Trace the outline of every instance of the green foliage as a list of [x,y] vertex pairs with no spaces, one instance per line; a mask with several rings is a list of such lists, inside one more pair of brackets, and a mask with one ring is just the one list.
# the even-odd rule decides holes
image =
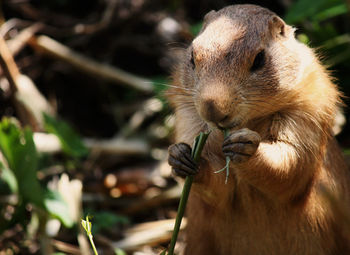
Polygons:
[[344,0],[299,0],[294,2],[294,3],[289,9],[286,15],[285,19],[287,23],[294,24],[302,22],[306,19],[310,19],[314,21],[319,21],[333,17],[337,15],[346,13],[347,9]]
[[163,76],[157,76],[152,79],[153,89],[155,94],[158,99],[160,99],[164,106],[165,105],[167,104],[167,100],[164,94],[171,84],[171,82],[167,77]]
[[[332,57],[325,59],[325,65],[332,66],[338,65],[336,69],[340,70],[349,66],[350,52],[350,34],[342,32],[340,27],[336,25],[335,18],[337,18],[339,23],[343,18],[345,22],[349,19],[344,15],[349,11],[344,0],[299,0],[294,2],[294,3],[288,11],[285,18],[287,23],[300,26],[303,33],[297,37],[300,38],[302,42],[309,44],[310,43],[313,47],[317,47],[321,49],[322,53]],[[341,80],[349,79],[349,77],[341,77]]]
[[1,169],[0,177],[9,187],[12,193],[17,193],[18,191],[18,185],[17,180],[13,172],[9,169],[4,167],[2,163],[0,161],[0,171]]
[[92,229],[92,225],[89,219],[89,216],[86,216],[86,220],[81,219],[81,224],[84,229],[85,230],[88,237],[91,245],[93,249],[95,255],[98,255],[98,253],[93,240]]
[[92,212],[89,212],[89,215],[93,215],[94,223],[94,228],[92,232],[94,234],[101,232],[99,231],[107,230],[116,225],[117,224],[123,224],[121,225],[129,224],[129,220],[127,217],[119,215],[106,211],[96,211]]
[[68,207],[66,203],[61,196],[57,191],[53,191],[49,189],[45,191],[44,198],[44,203],[45,209],[49,212],[51,216],[56,218],[60,220],[63,224],[64,226],[68,227],[72,227],[74,224],[74,222],[70,216]]
[[33,139],[33,134],[29,128],[25,128],[23,131],[8,119],[4,119],[0,124],[0,148],[8,164],[8,165],[16,179],[17,183],[18,191],[20,198],[22,198],[25,203],[30,202],[38,206],[43,207],[43,191],[36,177],[38,162],[38,157]]
[[193,25],[191,25],[190,30],[190,31],[193,36],[197,36],[199,33],[202,27],[203,23],[202,22],[198,22],[200,23],[197,23]]
[[[17,193],[20,205],[24,205],[28,203],[34,204],[38,207],[43,209],[53,217],[58,218],[65,226],[70,227],[74,224],[68,213],[68,206],[56,192],[42,188],[37,178],[37,174],[39,157],[37,153],[33,139],[33,132],[28,128],[22,130],[14,123],[9,119],[4,118],[0,125],[0,149],[6,160],[9,167],[7,170],[1,163],[0,167],[2,171],[1,176],[11,189],[12,192]],[[19,206],[17,210],[24,210],[23,206]]]
[[152,79],[153,90],[155,94],[155,97],[159,99],[161,101],[162,105],[162,110],[165,111],[163,110],[167,111],[168,109],[168,100],[167,100],[165,95],[166,91],[172,83],[171,82],[168,77],[164,76],[157,76]]
[[79,135],[65,122],[61,120],[58,120],[44,113],[45,128],[48,132],[54,134],[58,137],[60,141],[62,146],[62,150],[68,155],[79,158],[88,155],[88,150],[83,143]]
[[92,225],[89,218],[90,218],[90,216],[86,216],[86,220],[81,219],[81,224],[83,228],[86,232],[86,233],[88,236],[92,235]]
[[162,93],[167,89],[169,84],[172,84],[166,76],[155,76],[157,77],[153,77],[152,81],[153,89],[156,95],[158,95],[162,96]]
[[339,15],[342,15],[347,13],[348,11],[347,7],[345,3],[341,1],[338,2],[340,3],[337,3],[333,6],[330,7],[323,10],[322,10],[314,16],[313,20],[320,22],[321,21],[335,17]]
[[348,148],[347,148],[343,150],[343,154],[347,156],[350,156],[350,149]]
[[118,248],[116,248],[114,252],[115,252],[116,255],[127,255],[127,253],[122,250]]

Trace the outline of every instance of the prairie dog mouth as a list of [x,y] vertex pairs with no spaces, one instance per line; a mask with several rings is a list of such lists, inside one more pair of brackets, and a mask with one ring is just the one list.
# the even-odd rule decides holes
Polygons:
[[241,123],[241,121],[237,120],[233,121],[232,121],[227,124],[223,124],[219,123],[215,124],[217,128],[219,128],[221,130],[229,129],[233,129],[239,127]]

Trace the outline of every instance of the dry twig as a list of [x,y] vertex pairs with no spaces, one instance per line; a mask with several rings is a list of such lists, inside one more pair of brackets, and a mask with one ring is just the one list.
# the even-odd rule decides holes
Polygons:
[[30,78],[20,73],[12,55],[3,37],[0,37],[0,65],[10,85],[12,98],[13,103],[20,118],[24,124],[30,124],[34,130],[39,130],[43,128],[43,113],[46,113],[50,115],[54,115],[54,111],[48,102],[42,94],[38,90]]
[[57,249],[63,252],[65,252],[69,254],[76,255],[81,255],[82,253],[80,251],[79,247],[73,246],[75,245],[70,244],[57,240],[52,240],[52,245]]
[[[142,140],[117,138],[106,140],[101,140],[85,138],[83,141],[87,148],[91,150],[96,151],[103,154],[126,155],[147,155],[150,150],[149,144]],[[39,152],[52,153],[57,153],[63,150],[62,149],[59,139],[53,134],[48,134],[39,132],[35,132],[33,138],[36,146]]]
[[[163,220],[145,223],[140,224],[136,225],[129,229],[125,231],[126,237],[119,241],[111,243],[114,248],[119,248],[126,251],[131,251],[136,250],[141,247],[145,245],[149,245],[154,246],[154,245],[163,243],[170,240],[173,227],[176,219],[171,219],[167,220]],[[182,225],[181,224],[181,229],[185,228],[186,223],[185,218]]]
[[108,154],[125,155],[145,155],[149,154],[150,149],[149,144],[142,140],[130,139],[127,140],[122,138],[115,138],[107,140],[103,140],[87,139],[87,138],[83,140],[85,144],[89,149]]
[[167,203],[172,202],[179,199],[181,195],[182,188],[178,185],[174,186],[176,187],[171,188],[164,192],[150,199],[145,200],[141,201],[137,201],[136,203],[131,205],[125,209],[122,213],[122,214],[129,215],[138,213],[149,210],[151,209]]
[[117,5],[117,0],[111,0],[107,1],[105,9],[101,19],[99,22],[92,24],[78,24],[74,26],[74,32],[81,34],[88,34],[95,33],[95,32],[107,27],[110,23],[111,21]]
[[48,55],[52,56],[61,60],[94,77],[100,78],[114,82],[118,84],[122,84],[130,86],[136,89],[145,93],[151,93],[153,90],[150,80],[145,79],[111,66],[105,64],[99,63],[91,59],[76,52],[64,45],[46,36],[40,36],[31,40],[30,41],[30,45],[35,49]]
[[43,27],[43,24],[39,23],[36,23],[24,29],[15,37],[7,41],[7,44],[9,49],[13,56],[15,56],[25,47],[28,42],[34,35],[36,33]]

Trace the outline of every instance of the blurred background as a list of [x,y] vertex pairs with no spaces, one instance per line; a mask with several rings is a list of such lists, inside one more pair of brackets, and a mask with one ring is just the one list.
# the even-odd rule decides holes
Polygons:
[[[203,16],[212,9],[216,10],[234,3],[253,3],[269,8],[297,28],[297,39],[315,48],[333,75],[344,96],[344,102],[348,105],[350,92],[350,3],[342,0],[277,0],[273,1],[183,0],[1,0],[0,5],[0,238],[0,255],[15,254],[93,254],[88,239],[80,221],[89,215],[92,223],[92,232],[99,254],[157,254],[169,244],[181,189],[171,176],[170,169],[166,162],[168,145],[172,142],[174,117],[163,95],[164,91],[171,82],[170,75],[179,51],[187,46],[200,29]],[[346,123],[350,113],[345,106],[343,114],[339,114],[337,136],[346,157],[350,152],[350,125]],[[180,253],[184,246],[184,236],[180,234],[176,250]]]

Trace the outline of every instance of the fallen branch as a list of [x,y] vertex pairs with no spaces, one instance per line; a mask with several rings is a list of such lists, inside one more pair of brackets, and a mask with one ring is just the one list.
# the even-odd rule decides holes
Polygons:
[[66,46],[46,36],[38,36],[40,37],[35,37],[30,40],[29,43],[34,49],[43,53],[54,57],[61,60],[94,77],[100,78],[114,82],[118,84],[122,84],[130,86],[140,91],[147,93],[151,93],[153,90],[150,80],[145,79],[111,66],[104,64],[99,63],[74,51]]
[[136,132],[141,127],[145,120],[150,118],[163,109],[163,107],[162,103],[159,99],[155,98],[150,98],[142,103],[139,108],[138,110],[134,111],[129,121],[124,127],[119,134],[123,136],[123,137],[127,137],[132,134]]
[[[111,244],[114,249],[119,248],[126,251],[133,251],[145,245],[150,245],[152,246],[166,242],[170,240],[172,231],[174,225],[175,219],[170,219],[168,220],[164,220],[145,223],[140,224],[136,225],[129,229],[125,231],[125,238],[119,241],[115,242]],[[181,229],[185,228],[186,222],[185,219],[182,225]]]
[[73,29],[75,33],[84,34],[89,34],[94,33],[98,31],[107,27],[110,23],[113,17],[117,4],[117,0],[110,0],[106,2],[106,6],[103,14],[101,20],[96,23],[92,24],[79,24],[75,25]]
[[149,144],[142,140],[130,139],[127,140],[123,138],[115,138],[107,140],[102,140],[88,139],[84,139],[84,144],[90,149],[101,153],[121,155],[145,155],[149,154],[150,150]]
[[5,41],[2,36],[1,38],[0,36],[0,64],[3,71],[5,75],[9,82],[12,92],[13,93],[17,91],[18,89],[17,82],[17,78],[20,74],[17,66]]
[[35,132],[33,135],[33,139],[35,144],[38,151],[42,153],[48,153],[52,154],[60,152],[62,149],[60,142],[57,136],[53,134],[49,134],[40,132]]
[[[150,148],[146,142],[142,140],[117,138],[113,138],[108,140],[101,140],[85,138],[83,141],[87,148],[96,152],[104,154],[127,155],[145,155],[149,154]],[[35,132],[33,136],[34,142],[38,151],[45,153],[57,153],[63,151],[59,140],[56,135],[38,132]]]
[[176,186],[150,199],[135,202],[135,203],[131,205],[121,212],[122,214],[129,215],[134,215],[134,214],[149,210],[174,201],[179,200],[181,193],[182,188],[178,185],[176,185]]
[[44,112],[50,115],[54,115],[54,112],[51,106],[43,95],[39,91],[34,84],[30,78],[20,73],[12,55],[3,37],[0,37],[0,65],[2,69],[4,74],[8,81],[10,85],[11,93],[11,98],[15,108],[23,124],[30,124],[34,130],[41,130],[43,127],[43,114]]
[[9,31],[15,28],[20,28],[25,29],[23,28],[28,27],[32,25],[33,25],[33,21],[21,20],[23,19],[16,18],[12,18],[8,20],[0,26],[0,36],[4,37]]
[[80,255],[82,254],[79,248],[79,247],[57,240],[52,240],[52,244],[57,250],[70,254],[76,255]]
[[43,26],[44,25],[40,23],[36,23],[22,30],[18,35],[11,39],[6,42],[10,51],[11,52],[13,56],[15,56],[26,46],[28,42]]

